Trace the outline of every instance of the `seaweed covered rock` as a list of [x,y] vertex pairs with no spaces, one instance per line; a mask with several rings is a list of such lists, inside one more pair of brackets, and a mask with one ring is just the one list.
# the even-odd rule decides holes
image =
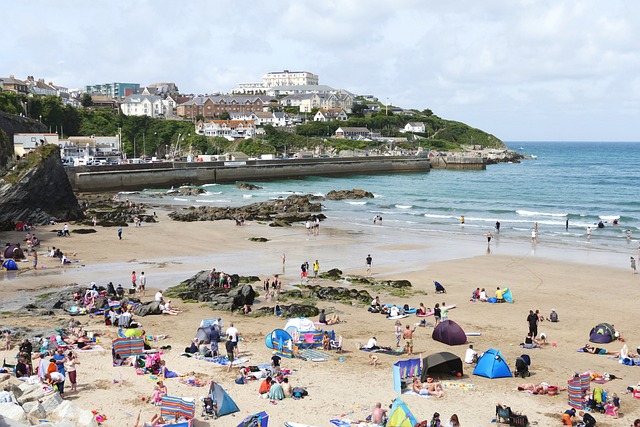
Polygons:
[[365,290],[359,290],[351,288],[341,287],[306,285],[300,287],[302,294],[308,294],[310,297],[328,301],[355,302],[369,304],[373,297]]
[[176,286],[168,288],[164,295],[167,297],[176,297],[186,300],[205,302],[213,309],[221,310],[232,311],[246,304],[252,305],[256,296],[256,292],[250,284],[240,285],[241,282],[246,283],[248,279],[242,278],[236,274],[231,275],[231,285],[229,288],[217,287],[212,287],[209,283],[209,272],[204,270]]
[[343,190],[335,191],[337,190],[332,190],[326,194],[325,198],[328,200],[349,200],[353,199],[374,198],[373,193],[364,190],[358,189],[354,189],[350,190]]
[[319,273],[319,277],[323,279],[333,280],[335,281],[343,279],[342,272],[341,270],[337,268],[333,268],[325,272]]
[[242,183],[242,182],[236,184],[236,188],[240,189],[241,190],[256,190],[263,189],[261,188],[263,187],[248,183]]
[[[319,310],[316,306],[301,304],[292,304],[290,305],[280,305],[281,313],[282,318],[304,317],[314,317],[319,315]],[[256,311],[256,314],[263,315],[275,315],[273,307],[262,307]]]

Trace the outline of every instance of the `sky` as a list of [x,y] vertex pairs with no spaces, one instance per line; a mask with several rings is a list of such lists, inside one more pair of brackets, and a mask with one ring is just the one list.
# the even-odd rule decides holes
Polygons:
[[285,70],[314,72],[323,84],[362,95],[373,94],[383,102],[404,108],[431,109],[437,116],[466,123],[509,141],[640,141],[640,2],[581,0],[574,1],[492,0],[325,0],[321,1],[287,0],[226,1],[210,0],[30,0],[27,4],[13,0],[2,6],[4,18],[0,27],[0,76],[14,75],[24,80],[29,74],[73,89],[104,82],[151,83],[173,81],[183,93],[228,92],[239,83],[260,82],[264,73]]

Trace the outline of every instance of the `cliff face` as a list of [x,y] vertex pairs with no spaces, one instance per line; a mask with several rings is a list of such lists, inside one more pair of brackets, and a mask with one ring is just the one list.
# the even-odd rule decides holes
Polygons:
[[38,148],[15,165],[13,169],[0,178],[0,223],[13,223],[24,221],[39,224],[46,223],[51,220],[64,221],[81,219],[84,215],[73,192],[61,162],[59,147],[52,145],[45,145]]
[[40,133],[47,132],[47,127],[38,121],[16,115],[0,112],[0,175],[2,174],[13,165],[13,138],[15,133]]

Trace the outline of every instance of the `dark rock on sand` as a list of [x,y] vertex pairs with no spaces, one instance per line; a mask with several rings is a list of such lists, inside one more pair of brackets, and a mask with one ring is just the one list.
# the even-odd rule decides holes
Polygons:
[[[241,278],[237,274],[231,275],[231,288],[211,287],[208,281],[209,272],[203,270],[185,281],[176,286],[168,288],[165,293],[165,297],[176,297],[186,300],[208,302],[210,307],[217,310],[221,310],[232,311],[246,304],[252,305],[255,299],[256,293],[250,284],[239,285]],[[244,278],[242,280],[246,281],[248,279]],[[256,281],[260,279],[255,277]]]
[[0,177],[0,222],[10,221],[15,222],[23,221],[36,224],[46,224],[53,220],[58,221],[68,221],[83,218],[84,214],[74,194],[61,161],[59,148],[55,145],[49,144],[38,147],[18,162],[13,169]]
[[159,306],[161,302],[155,301],[151,301],[139,305],[134,308],[134,314],[143,317],[147,315],[158,315],[163,313]]
[[313,202],[311,195],[302,196],[292,195],[287,198],[255,203],[241,207],[189,207],[182,210],[170,213],[169,217],[174,220],[187,222],[196,221],[235,220],[242,217],[246,220],[257,221],[267,221],[276,220],[281,224],[302,221],[312,218],[314,214],[322,220],[327,217],[319,213],[321,210],[321,204]]
[[254,242],[268,242],[269,240],[269,239],[262,237],[251,237],[247,240]]
[[333,301],[350,302],[354,301],[367,304],[371,302],[372,298],[370,294],[366,291],[343,287],[333,287],[329,286],[327,287],[312,285],[305,285],[300,287],[302,294],[306,294],[310,297],[328,301]]
[[243,190],[256,190],[263,189],[261,188],[263,187],[248,183],[237,183],[236,186],[238,189]]
[[343,279],[342,272],[342,271],[336,268],[334,268],[325,272],[319,273],[319,277],[323,279],[334,280],[334,281],[338,280]]
[[378,286],[396,288],[400,289],[405,288],[411,288],[412,286],[411,282],[407,280],[402,279],[398,280],[377,281],[372,278],[361,276],[349,276],[345,279],[354,284],[358,284],[372,286]]
[[[316,307],[311,305],[297,304],[292,304],[290,305],[280,305],[281,313],[282,311],[281,317],[285,318],[302,317],[314,317],[319,315],[319,309]],[[275,315],[273,307],[262,307],[256,311],[256,314],[269,315]]]
[[81,234],[90,234],[98,232],[94,229],[74,229],[70,231],[72,232],[70,233]]
[[328,200],[336,200],[355,199],[370,198],[374,198],[374,195],[370,192],[364,190],[358,189],[354,189],[352,190],[338,190],[340,191],[333,190],[327,193],[325,197]]

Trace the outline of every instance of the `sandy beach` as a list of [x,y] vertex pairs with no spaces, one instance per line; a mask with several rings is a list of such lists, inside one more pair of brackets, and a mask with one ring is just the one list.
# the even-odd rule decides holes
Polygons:
[[[572,250],[512,242],[497,235],[488,251],[485,238],[401,235],[388,227],[344,229],[328,220],[322,223],[319,236],[307,236],[303,225],[277,229],[255,222],[239,228],[229,221],[181,223],[173,222],[159,209],[159,223],[125,228],[122,240],[118,240],[115,228],[96,227],[97,233],[61,238],[51,231],[59,226],[38,227],[35,232],[42,241],[38,271],[24,269],[32,263],[20,263],[20,274],[0,272],[0,299],[3,305],[2,327],[48,325],[69,320],[66,315],[55,319],[6,314],[16,306],[46,289],[76,283],[105,285],[110,281],[128,288],[131,271],[146,272],[149,290],[144,300],[152,300],[154,291],[172,286],[202,270],[212,269],[265,278],[282,271],[281,255],[286,253],[285,291],[300,282],[300,263],[319,259],[321,271],[339,267],[345,274],[364,275],[366,254],[372,254],[375,279],[408,279],[413,284],[412,295],[402,298],[380,293],[382,303],[434,306],[435,302],[458,306],[448,315],[467,332],[481,333],[468,339],[478,352],[493,348],[500,350],[513,370],[515,358],[524,352],[532,357],[531,376],[526,382],[546,382],[566,388],[567,380],[576,372],[590,371],[622,377],[600,387],[621,397],[620,421],[597,413],[598,426],[630,425],[640,414],[637,402],[623,391],[640,381],[640,371],[603,355],[591,355],[577,352],[588,340],[590,328],[603,321],[615,325],[633,353],[640,343],[635,298],[640,279],[627,269],[607,267],[608,255],[580,249]],[[236,385],[237,371],[229,373],[216,365],[179,356],[182,349],[188,345],[202,319],[222,317],[226,326],[234,321],[241,334],[240,353],[253,365],[268,363],[271,354],[264,344],[264,336],[287,322],[274,316],[256,318],[214,311],[201,304],[178,302],[180,316],[149,316],[139,319],[148,334],[169,336],[160,344],[173,347],[162,355],[170,369],[219,382],[237,403],[241,412],[215,420],[197,420],[196,425],[235,426],[247,415],[264,410],[270,415],[270,425],[278,426],[289,420],[324,427],[334,418],[364,419],[377,401],[387,405],[394,397],[391,367],[400,357],[381,354],[377,368],[369,365],[368,354],[356,349],[374,335],[383,346],[395,346],[393,321],[366,311],[366,306],[317,301],[317,306],[339,314],[347,322],[330,327],[344,339],[344,352],[324,362],[283,360],[283,367],[294,370],[289,381],[308,390],[309,396],[301,400],[286,399],[273,405],[258,396],[258,382]],[[455,381],[474,386],[447,388],[443,400],[410,395],[402,397],[418,420],[429,419],[437,410],[445,421],[455,412],[464,426],[491,426],[497,402],[503,402],[543,426],[560,425],[560,414],[568,408],[566,391],[555,397],[532,395],[515,390],[522,378],[489,379],[472,375],[473,366],[465,365],[464,377]],[[81,354],[78,375],[78,392],[65,396],[81,406],[107,415],[106,426],[133,426],[139,410],[146,421],[159,410],[141,399],[152,394],[154,382],[146,376],[137,376],[133,368],[112,368],[109,341],[117,331],[94,318],[78,317],[87,330],[101,332],[105,352]],[[559,313],[560,323],[542,322],[538,330],[547,334],[550,344],[541,349],[525,350],[519,347],[528,330],[526,316],[532,308],[547,316],[553,307]],[[467,345],[451,347],[431,339],[432,326],[415,330],[415,354],[425,356],[438,351],[449,351],[463,358]],[[484,287],[491,296],[498,286],[512,289],[514,304],[492,304],[469,301],[472,289]],[[169,378],[166,382],[171,395],[199,398],[206,394],[207,388],[193,388]],[[44,253],[50,246],[60,247],[74,263],[63,267]],[[2,232],[0,242],[23,240],[24,233]],[[446,286],[447,294],[434,294],[434,279]],[[618,351],[623,343],[619,341],[606,345],[608,350]],[[11,361],[17,351],[3,351],[2,357]],[[411,326],[420,320],[413,316],[402,320]],[[248,241],[249,237],[266,237],[266,243]],[[257,307],[275,304],[259,297]],[[316,284],[351,286],[320,280]]]

